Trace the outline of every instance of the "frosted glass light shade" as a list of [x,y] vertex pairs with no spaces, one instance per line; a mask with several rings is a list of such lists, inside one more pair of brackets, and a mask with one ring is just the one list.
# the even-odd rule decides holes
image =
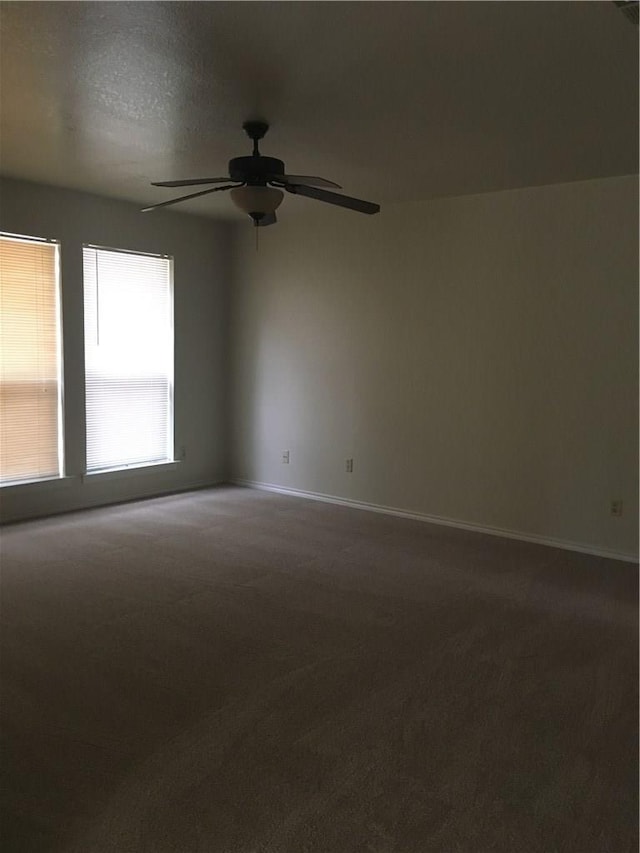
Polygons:
[[284,193],[278,189],[260,186],[245,186],[232,189],[230,193],[232,199],[235,205],[241,210],[249,215],[256,214],[267,214],[275,212],[283,200]]

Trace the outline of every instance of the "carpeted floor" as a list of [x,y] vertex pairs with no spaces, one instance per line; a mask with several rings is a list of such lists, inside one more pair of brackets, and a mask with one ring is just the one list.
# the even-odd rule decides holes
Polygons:
[[407,853],[624,853],[637,850],[637,566],[289,497],[226,487],[11,526],[2,535],[4,851],[10,853]]

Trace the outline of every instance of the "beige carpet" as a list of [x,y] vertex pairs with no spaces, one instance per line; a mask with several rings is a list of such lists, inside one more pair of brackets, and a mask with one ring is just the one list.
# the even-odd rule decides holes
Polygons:
[[5,853],[370,853],[624,853],[637,850],[637,566],[298,499],[228,487],[5,527],[2,537],[4,847]]

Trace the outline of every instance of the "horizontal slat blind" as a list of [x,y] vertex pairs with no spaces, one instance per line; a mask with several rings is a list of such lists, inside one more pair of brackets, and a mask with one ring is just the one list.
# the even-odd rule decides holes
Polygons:
[[0,236],[0,482],[5,483],[59,476],[61,471],[60,344],[58,297],[58,244],[32,239]]
[[169,461],[173,454],[173,338],[171,261],[166,258],[88,247],[83,248],[84,275],[87,472],[158,462]]

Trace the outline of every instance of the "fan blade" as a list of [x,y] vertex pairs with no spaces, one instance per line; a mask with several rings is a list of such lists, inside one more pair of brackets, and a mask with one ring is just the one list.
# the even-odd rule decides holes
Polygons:
[[366,201],[326,191],[321,189],[299,185],[290,185],[286,184],[285,189],[289,192],[304,196],[331,204],[337,205],[370,215],[379,212],[380,205]]
[[272,175],[268,177],[268,181],[276,181],[282,184],[286,183],[294,185],[302,185],[324,187],[339,189],[343,188],[335,182],[320,177],[297,175]]
[[141,212],[148,212],[161,207],[172,205],[179,202],[211,193],[231,189],[242,185],[240,184],[232,184],[222,187],[217,187],[190,194],[152,205],[141,210]]
[[183,187],[227,182],[231,179],[228,177],[219,177],[215,178],[206,178],[186,180],[181,180],[157,182],[152,182],[151,185],[161,187]]
[[277,223],[277,218],[275,212],[270,214],[265,214],[257,223],[257,227],[264,227]]

